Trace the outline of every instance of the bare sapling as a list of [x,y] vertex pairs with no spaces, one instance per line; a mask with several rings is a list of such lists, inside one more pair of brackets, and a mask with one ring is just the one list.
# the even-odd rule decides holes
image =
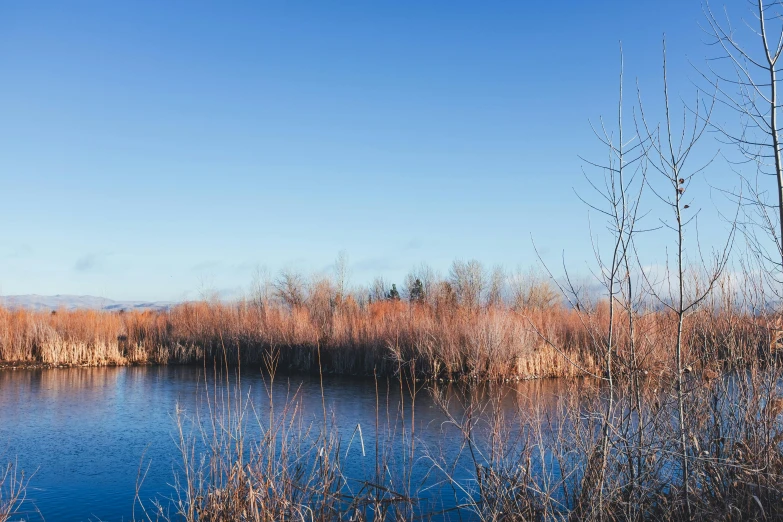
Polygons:
[[[685,517],[692,517],[690,490],[690,446],[687,426],[686,379],[692,368],[690,360],[685,360],[683,333],[685,320],[710,294],[723,273],[729,258],[733,241],[736,220],[732,222],[723,248],[715,252],[711,260],[705,259],[698,245],[698,228],[696,245],[690,258],[686,246],[686,229],[692,224],[696,225],[698,212],[689,210],[694,201],[689,194],[696,176],[702,173],[710,164],[711,160],[698,168],[689,170],[688,160],[709,127],[716,99],[705,105],[697,92],[692,116],[688,122],[689,108],[683,107],[682,128],[678,131],[673,128],[674,123],[671,111],[667,74],[665,39],[663,46],[663,98],[665,106],[664,122],[662,126],[654,126],[648,122],[640,96],[640,128],[650,143],[645,159],[662,181],[662,186],[651,185],[652,190],[667,211],[669,217],[661,218],[662,229],[673,233],[675,246],[674,267],[670,266],[668,258],[662,287],[643,271],[645,282],[651,295],[665,308],[673,314],[676,322],[676,336],[674,344],[674,361],[679,440],[681,483]],[[704,271],[702,284],[686,289],[687,267],[689,261],[697,262],[698,269]]]
[[16,462],[10,462],[4,468],[0,468],[0,522],[10,521],[12,517],[18,515],[26,498],[26,494],[29,478],[25,476],[24,472],[19,470]]
[[[588,209],[604,219],[607,232],[607,239],[590,232],[596,268],[592,274],[605,293],[608,320],[604,323],[599,319],[598,308],[591,303],[566,271],[565,282],[561,283],[556,280],[549,269],[545,267],[571,307],[577,310],[579,318],[602,361],[601,376],[587,371],[583,372],[601,379],[607,386],[606,399],[601,416],[600,440],[589,456],[581,486],[582,493],[576,508],[582,518],[603,520],[607,513],[606,478],[613,438],[619,427],[616,423],[616,388],[618,348],[617,317],[624,309],[632,331],[635,311],[630,254],[640,217],[639,213],[645,181],[644,159],[649,145],[635,133],[629,136],[624,132],[623,61],[621,48],[617,117],[615,130],[610,130],[601,118],[599,127],[592,126],[594,134],[607,153],[605,162],[582,160],[597,174],[591,177],[585,172],[585,178],[595,194],[595,202],[579,196]],[[548,344],[555,346],[531,321],[531,325]],[[636,368],[635,354],[632,354],[630,368]]]

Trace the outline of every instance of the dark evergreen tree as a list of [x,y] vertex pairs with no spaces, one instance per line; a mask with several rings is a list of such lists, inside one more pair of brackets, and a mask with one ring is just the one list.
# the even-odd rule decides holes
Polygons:
[[387,295],[387,299],[392,300],[399,300],[400,296],[399,292],[396,288],[396,284],[392,284],[392,286],[390,290]]
[[410,289],[410,301],[419,303],[424,302],[425,296],[425,292],[423,284],[420,279],[417,278],[413,284]]

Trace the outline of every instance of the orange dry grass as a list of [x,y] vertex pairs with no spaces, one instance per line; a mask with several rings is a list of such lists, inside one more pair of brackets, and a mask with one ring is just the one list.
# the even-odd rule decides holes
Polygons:
[[[428,377],[493,379],[571,376],[601,372],[608,318],[605,303],[589,315],[561,307],[517,311],[501,306],[473,310],[456,306],[435,306],[397,301],[382,301],[360,306],[349,299],[338,303],[328,301],[289,308],[274,305],[258,306],[244,301],[232,304],[199,302],[179,305],[166,312],[137,312],[59,311],[55,313],[0,309],[0,361],[60,365],[114,365],[148,363],[190,363],[223,358],[261,365],[270,353],[279,358],[280,368],[299,371],[317,371],[319,347],[324,371],[343,374],[391,374],[415,360],[416,372]],[[697,366],[731,365],[756,358],[768,344],[768,330],[755,318],[731,312],[700,312],[690,317],[685,334],[687,359]],[[672,317],[661,311],[636,318],[635,347],[639,369],[655,372],[667,372],[675,339]],[[629,370],[631,342],[626,317],[617,317],[615,355],[620,373]]]

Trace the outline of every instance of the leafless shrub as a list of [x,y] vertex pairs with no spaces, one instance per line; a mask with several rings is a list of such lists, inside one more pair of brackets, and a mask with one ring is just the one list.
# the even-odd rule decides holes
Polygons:
[[487,286],[486,298],[485,301],[487,306],[492,307],[497,307],[502,304],[506,288],[506,275],[502,266],[496,265],[492,270],[489,277],[489,282]]
[[386,298],[388,290],[390,287],[382,277],[376,277],[371,284],[369,290],[369,298],[370,302],[375,302],[382,301]]
[[511,305],[515,310],[534,309],[543,310],[552,308],[559,302],[560,298],[558,291],[551,282],[549,276],[539,269],[532,268],[525,271],[520,267],[509,277],[511,294]]
[[0,522],[10,521],[15,516],[19,514],[23,503],[25,500],[27,487],[29,480],[22,471],[19,471],[17,465],[13,462],[0,469]]
[[276,297],[289,307],[292,308],[303,305],[305,298],[305,280],[301,273],[288,269],[282,272],[274,284]]
[[449,277],[449,281],[459,304],[470,310],[477,310],[481,305],[481,301],[486,285],[486,276],[484,267],[479,261],[475,260],[466,261],[456,260],[452,264]]

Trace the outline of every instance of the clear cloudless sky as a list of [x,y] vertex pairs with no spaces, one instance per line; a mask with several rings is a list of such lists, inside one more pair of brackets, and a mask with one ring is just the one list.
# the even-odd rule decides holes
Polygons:
[[[474,258],[509,268],[536,263],[533,240],[546,261],[560,267],[562,253],[576,271],[586,271],[591,255],[586,208],[573,193],[587,189],[579,156],[601,159],[604,153],[592,135],[589,122],[616,115],[620,40],[624,49],[627,96],[633,99],[636,79],[652,100],[660,95],[662,35],[666,33],[673,92],[691,97],[695,72],[689,61],[700,64],[710,52],[699,24],[704,20],[699,0],[575,1],[555,2],[196,2],[9,1],[0,3],[0,294],[92,294],[117,299],[179,300],[196,296],[203,287],[232,295],[249,286],[255,266],[266,265],[272,273],[286,266],[308,272],[328,271],[341,249],[349,255],[352,283],[368,283],[376,274],[399,284],[408,270],[423,261],[445,274],[453,258]],[[724,166],[715,165],[712,180],[730,180]],[[651,238],[650,252],[660,251],[662,244]]]

